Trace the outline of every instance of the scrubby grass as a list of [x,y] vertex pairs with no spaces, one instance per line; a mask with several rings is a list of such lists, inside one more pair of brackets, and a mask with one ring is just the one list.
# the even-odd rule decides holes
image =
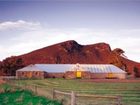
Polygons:
[[33,94],[29,91],[25,91],[26,90],[22,91],[8,92],[1,93],[0,96],[0,105],[62,105],[56,101],[54,101],[44,98],[46,97],[37,96]]
[[11,87],[13,86],[6,84],[2,84],[4,85],[0,85],[0,87],[2,91],[0,94],[0,105],[60,105],[62,104],[57,101],[48,99],[44,97],[40,96],[38,96],[34,94],[30,91],[26,90],[21,90],[19,89],[18,91],[17,87],[15,91],[15,87]]
[[140,83],[108,83],[103,83],[87,82],[81,82],[81,80],[73,80],[57,79],[47,79],[43,80],[25,80],[15,81],[18,82],[21,84],[30,84],[41,86],[46,88],[55,88],[61,90],[67,90],[71,91],[72,90],[80,93],[84,93],[100,95],[105,95],[118,96],[122,96],[122,99],[123,105],[140,105]]

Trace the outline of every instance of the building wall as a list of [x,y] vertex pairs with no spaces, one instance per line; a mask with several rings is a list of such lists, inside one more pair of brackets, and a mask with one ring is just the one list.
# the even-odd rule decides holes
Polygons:
[[68,79],[72,79],[76,78],[76,72],[72,71],[69,71],[65,72],[65,78]]
[[45,78],[65,78],[65,73],[46,73]]
[[82,79],[90,79],[91,77],[91,72],[88,71],[84,72],[86,71],[82,72]]
[[120,79],[126,79],[126,73],[117,73],[114,75]]
[[[72,79],[76,79],[77,77],[76,71],[68,71],[64,73],[48,73],[41,71],[17,71],[16,74],[17,78],[20,79],[32,79],[30,78],[34,79],[38,79],[49,78],[61,78]],[[81,71],[81,79],[101,79],[112,78],[121,79],[125,79],[126,77],[126,73],[112,73],[111,77],[109,73],[92,73],[88,71],[84,72],[86,71]]]
[[41,71],[17,71],[16,73],[16,77],[19,79],[31,79],[29,78],[36,79],[43,79],[45,76],[45,72]]
[[[65,74],[65,78],[69,79],[73,79],[77,78],[77,72],[75,71],[67,71]],[[84,79],[90,79],[91,77],[91,72],[87,71],[81,71],[81,78]],[[79,76],[78,78],[80,78]],[[78,70],[78,72],[79,72],[79,71]]]
[[112,78],[116,79],[114,78],[119,79],[125,79],[126,78],[126,74],[124,73],[112,73],[112,75],[111,77],[109,73],[91,73],[91,78],[94,79],[106,79],[109,78],[107,79]]

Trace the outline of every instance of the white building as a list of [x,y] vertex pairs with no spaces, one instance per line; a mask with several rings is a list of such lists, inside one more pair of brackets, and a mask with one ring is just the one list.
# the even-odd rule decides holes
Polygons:
[[107,64],[37,64],[33,65],[30,65],[21,69],[17,70],[16,74],[17,78],[71,78],[71,79],[75,78],[79,78],[96,79],[106,79],[104,78],[113,79],[125,79],[126,77],[126,72],[117,67],[113,65]]

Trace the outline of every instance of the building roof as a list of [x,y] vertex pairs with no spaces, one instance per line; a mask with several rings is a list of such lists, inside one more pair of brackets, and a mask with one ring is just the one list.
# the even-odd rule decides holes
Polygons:
[[77,71],[75,70],[80,71],[89,71],[95,73],[126,73],[126,72],[115,66],[110,64],[36,64],[34,65],[30,65],[21,69],[17,70],[20,71],[43,71],[51,73],[71,71]]
[[29,65],[21,69],[17,70],[18,71],[43,71],[43,70],[39,68],[32,64],[30,65]]
[[84,64],[80,66],[84,69],[84,70],[93,72],[94,73],[126,73],[126,72],[119,68],[113,65],[109,64],[95,64],[87,65],[89,64]]
[[71,68],[75,65],[71,64],[35,64],[35,66],[47,72],[63,72],[71,70]]

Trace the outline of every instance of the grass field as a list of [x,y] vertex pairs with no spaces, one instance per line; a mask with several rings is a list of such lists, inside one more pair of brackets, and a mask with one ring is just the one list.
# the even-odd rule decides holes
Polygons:
[[13,91],[13,87],[9,86],[11,85],[3,84],[5,85],[1,85],[0,88],[1,89],[3,89],[3,91],[4,92],[0,93],[0,105],[61,105],[59,102],[51,100],[41,96],[38,96],[34,94],[30,91],[24,90],[18,90],[18,89]]
[[[45,88],[46,89],[57,88],[55,89],[70,91],[72,90],[79,93],[83,93],[99,95],[116,96],[120,96],[122,97],[122,101],[123,105],[140,105],[140,82],[135,83],[135,82],[126,83],[114,82],[116,83],[98,82],[100,83],[92,82],[86,82],[79,80],[81,79],[76,80],[72,80],[58,79],[46,79],[44,80],[24,80],[16,81],[18,84],[18,82],[23,85],[23,84],[32,85],[37,85]],[[105,104],[101,104],[99,105],[103,105]]]

